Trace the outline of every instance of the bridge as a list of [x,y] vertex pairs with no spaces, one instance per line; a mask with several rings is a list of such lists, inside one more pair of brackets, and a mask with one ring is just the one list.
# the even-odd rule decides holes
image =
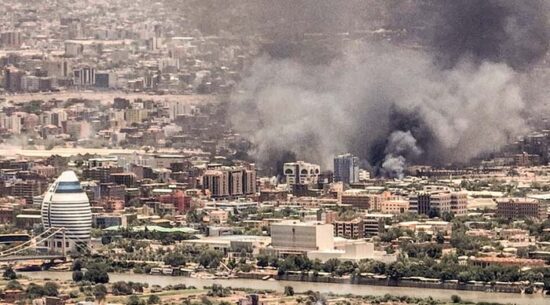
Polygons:
[[0,257],[0,262],[13,262],[20,261],[41,260],[47,260],[52,261],[57,259],[65,261],[67,257],[63,255],[57,254],[59,255],[51,254],[52,255],[44,254],[46,255],[42,255],[16,256],[12,256]]
[[[15,246],[4,250],[0,252],[0,262],[12,262],[23,261],[40,260],[51,261],[58,260],[67,261],[65,228],[60,228],[52,227],[39,234]],[[31,253],[27,253],[30,251],[35,250],[46,241],[56,236],[62,235],[62,247],[60,253],[36,253],[36,250]],[[82,247],[88,249],[87,243],[82,245]]]

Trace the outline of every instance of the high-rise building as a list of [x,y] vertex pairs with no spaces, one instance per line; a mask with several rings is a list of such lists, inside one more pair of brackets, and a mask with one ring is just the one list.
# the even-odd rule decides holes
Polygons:
[[292,185],[300,184],[301,185],[317,184],[320,173],[320,166],[315,164],[307,163],[303,161],[298,161],[291,163],[285,163],[283,169],[287,184]]
[[224,167],[220,166],[211,168],[206,171],[203,176],[203,190],[208,190],[211,197],[236,197],[248,195],[252,195],[256,193],[256,174],[254,166],[252,165],[249,167]]
[[21,33],[16,31],[6,31],[8,32],[4,32],[0,33],[0,46],[3,48],[18,48],[21,46],[22,42]]
[[13,92],[17,92],[22,90],[22,79],[25,73],[22,71],[14,67],[9,67],[4,70],[4,87],[6,91]]
[[92,223],[92,216],[91,209],[88,197],[81,187],[81,185],[76,175],[73,171],[64,171],[58,178],[49,188],[44,195],[41,211],[43,225],[45,229],[54,228],[64,228],[65,232],[64,239],[62,234],[56,234],[53,241],[46,241],[44,246],[55,249],[69,249],[76,250],[89,243]]
[[347,184],[359,182],[359,158],[354,156],[350,154],[345,154],[334,157],[334,182],[342,182]]
[[90,86],[95,85],[96,79],[96,70],[95,68],[87,67],[81,67],[83,68],[75,69],[73,72],[73,77],[74,85],[79,86]]

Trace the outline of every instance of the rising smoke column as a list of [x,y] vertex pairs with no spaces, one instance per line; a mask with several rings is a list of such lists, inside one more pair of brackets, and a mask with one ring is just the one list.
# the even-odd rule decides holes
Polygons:
[[[526,73],[548,50],[547,10],[542,1],[482,1],[483,5],[475,6],[473,1],[438,1],[416,8],[414,15],[422,17],[414,20],[427,20],[423,31],[430,34],[428,51],[412,50],[385,43],[372,43],[343,48],[342,55],[325,64],[308,64],[293,58],[260,57],[253,65],[234,96],[230,112],[235,129],[249,135],[255,147],[255,155],[261,163],[268,164],[274,160],[265,159],[274,152],[290,150],[299,157],[330,166],[334,154],[350,151],[360,156],[374,165],[382,167],[382,173],[392,176],[400,176],[407,162],[433,163],[466,161],[482,153],[494,151],[528,129],[524,120],[525,102],[519,81]],[[394,142],[405,137],[412,145],[396,146]],[[395,14],[407,14],[411,8],[404,12],[395,7]],[[429,8],[435,17],[422,10]],[[449,25],[441,25],[444,20],[449,20]],[[514,10],[520,3],[525,7]]]

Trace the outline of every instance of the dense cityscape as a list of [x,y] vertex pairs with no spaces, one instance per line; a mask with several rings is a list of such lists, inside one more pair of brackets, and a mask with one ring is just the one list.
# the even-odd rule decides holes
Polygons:
[[273,304],[494,305],[541,305],[550,302],[550,126],[547,117],[550,74],[550,7],[545,0],[518,2],[459,0],[362,1],[298,0],[160,0],[155,2],[139,0],[2,0],[0,8],[0,118],[0,304],[60,305],[65,304],[150,304],[269,305]]

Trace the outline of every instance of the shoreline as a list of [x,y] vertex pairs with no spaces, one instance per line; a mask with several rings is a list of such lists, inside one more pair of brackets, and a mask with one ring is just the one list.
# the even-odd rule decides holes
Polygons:
[[[151,285],[158,285],[162,287],[170,285],[181,284],[191,285],[197,287],[211,286],[213,284],[219,284],[225,287],[265,290],[283,291],[285,286],[292,286],[298,292],[304,292],[308,290],[318,291],[322,293],[333,293],[337,290],[339,294],[348,294],[360,296],[372,295],[377,296],[382,296],[386,294],[425,298],[430,297],[448,301],[454,293],[466,301],[477,302],[496,302],[506,304],[529,305],[548,305],[550,298],[541,294],[528,294],[448,289],[408,287],[404,286],[389,286],[362,284],[354,284],[342,282],[313,282],[286,280],[285,279],[261,280],[249,278],[205,279],[182,276],[153,275],[121,273],[109,273],[110,282],[129,281],[147,283]],[[35,272],[21,272],[21,274],[31,279],[41,279],[72,280],[72,273],[68,271],[39,271]]]
[[[524,294],[523,289],[526,286],[516,285],[499,284],[491,285],[490,283],[476,284],[464,284],[444,282],[424,282],[408,280],[403,280],[393,281],[389,279],[381,279],[362,277],[355,278],[349,277],[313,277],[308,275],[296,274],[287,274],[281,276],[277,275],[271,276],[274,280],[281,281],[289,281],[309,283],[323,283],[336,284],[363,285],[387,287],[401,287],[427,289],[452,290],[455,291],[470,291],[491,293]],[[262,280],[267,274],[249,273],[240,273],[237,278],[247,279]],[[542,289],[531,294],[535,295],[539,294],[544,296]]]

